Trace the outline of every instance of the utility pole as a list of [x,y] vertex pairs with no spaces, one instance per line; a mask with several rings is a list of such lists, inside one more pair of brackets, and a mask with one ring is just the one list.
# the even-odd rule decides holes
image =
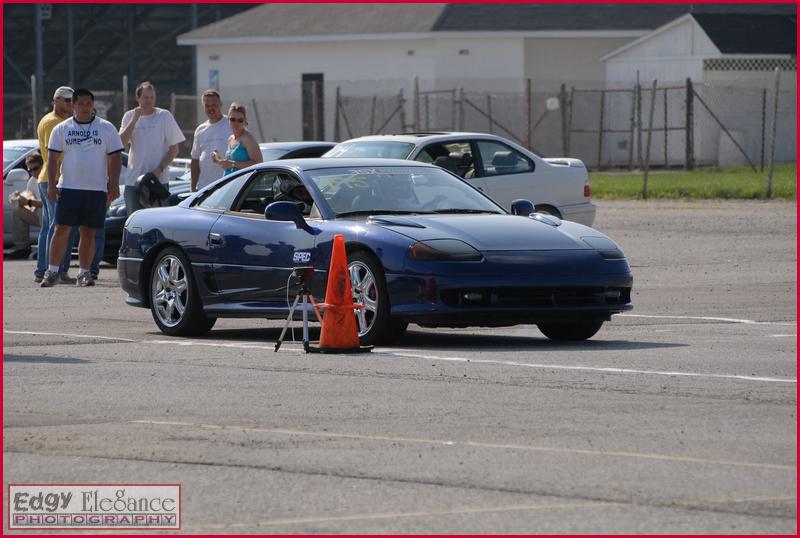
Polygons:
[[[35,11],[34,31],[35,37],[35,75],[37,84],[34,93],[32,97],[36,104],[36,110],[39,111],[44,102],[44,90],[43,92],[44,80],[43,49],[43,26],[42,21],[45,20],[45,4],[37,4]],[[38,123],[39,117],[33,117],[34,124]],[[51,9],[51,5],[46,5]]]

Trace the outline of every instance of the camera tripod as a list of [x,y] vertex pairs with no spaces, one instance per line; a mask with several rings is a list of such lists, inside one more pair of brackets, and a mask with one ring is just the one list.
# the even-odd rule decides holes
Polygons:
[[294,316],[294,313],[300,301],[302,301],[302,340],[303,348],[306,353],[311,353],[309,338],[308,317],[308,308],[309,300],[317,316],[319,322],[319,316],[314,305],[315,301],[310,289],[310,281],[314,274],[314,267],[294,267],[291,276],[299,280],[300,288],[295,296],[294,301],[289,311],[287,318],[275,347],[275,352],[277,352],[283,343],[286,332]]

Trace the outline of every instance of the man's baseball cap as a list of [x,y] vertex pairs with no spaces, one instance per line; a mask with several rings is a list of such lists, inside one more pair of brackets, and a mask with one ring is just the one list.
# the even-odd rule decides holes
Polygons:
[[72,99],[74,90],[70,87],[66,86],[61,86],[56,89],[53,96],[54,99],[61,97],[67,99]]

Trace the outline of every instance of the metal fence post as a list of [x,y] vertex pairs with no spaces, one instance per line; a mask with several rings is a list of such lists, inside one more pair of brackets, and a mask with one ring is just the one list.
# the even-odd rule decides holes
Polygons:
[[573,119],[574,101],[574,95],[575,91],[574,87],[571,87],[569,97],[568,104],[569,108],[568,119],[567,146],[567,152],[565,156],[569,156],[571,149],[571,140]]
[[34,136],[35,138],[39,115],[38,114],[38,105],[36,96],[37,94],[37,80],[36,75],[31,75],[31,97],[32,114],[34,130]]
[[376,113],[377,99],[377,95],[373,95],[372,102],[370,120],[370,127],[369,134],[374,134]]
[[663,92],[664,96],[664,124],[663,128],[664,136],[664,164],[666,170],[669,165],[668,142],[668,90],[665,88]]
[[642,195],[643,199],[648,199],[648,179],[650,160],[653,125],[657,81],[655,78],[653,81],[650,106],[648,128],[646,147],[645,154],[644,175]]
[[561,120],[562,150],[562,155],[566,157],[568,154],[568,146],[567,135],[568,137],[567,97],[566,86],[562,82],[560,89],[559,96],[559,100]]
[[526,94],[527,116],[527,133],[526,140],[528,149],[532,148],[533,115],[532,94],[532,82],[530,78],[526,80]]
[[492,107],[491,94],[487,92],[486,100],[487,98],[487,107],[488,121],[489,133],[493,134],[493,129],[494,125],[492,115]]
[[420,100],[419,79],[416,75],[414,78],[414,131],[419,132],[421,131],[420,118]]
[[404,97],[403,89],[401,88],[398,95],[398,102],[400,118],[401,126],[401,132],[403,133],[407,132],[406,116],[405,107],[406,101]]
[[771,143],[769,162],[768,176],[766,198],[770,199],[772,195],[772,181],[774,166],[774,159],[776,143],[778,112],[779,91],[780,85],[780,68],[776,67],[775,72],[775,91],[774,100],[773,119]]
[[686,81],[686,137],[686,153],[685,170],[694,170],[694,119],[693,108],[694,92],[691,78],[687,78]]
[[637,158],[637,165],[640,169],[642,166],[642,125],[643,127],[642,118],[642,88],[639,76],[639,72],[637,69],[636,78],[636,128],[637,132],[636,136]]
[[763,172],[764,170],[765,158],[765,140],[766,118],[766,110],[767,90],[765,87],[762,91],[761,114],[761,127],[760,150],[760,171]]
[[598,171],[602,169],[602,152],[603,148],[604,128],[604,119],[605,97],[606,93],[605,90],[601,90],[600,101],[599,125],[598,140],[598,152],[597,169]]
[[340,129],[340,116],[339,118],[340,110],[340,86],[336,86],[335,103],[334,126],[334,141],[339,142],[341,141],[340,134],[341,134]]
[[636,87],[634,87],[631,93],[631,111],[630,120],[629,143],[629,161],[628,166],[629,170],[633,170],[634,166],[633,153],[635,144],[636,122],[636,112],[637,96]]
[[458,131],[464,131],[465,127],[464,108],[464,92],[463,87],[458,87],[459,103],[459,121],[458,123],[459,127]]

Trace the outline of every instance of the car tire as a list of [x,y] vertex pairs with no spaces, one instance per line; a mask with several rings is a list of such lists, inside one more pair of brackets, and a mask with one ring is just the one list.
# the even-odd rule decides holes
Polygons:
[[408,323],[390,315],[390,302],[384,273],[381,263],[371,254],[364,251],[356,251],[348,255],[348,268],[350,273],[353,298],[355,303],[365,305],[365,309],[357,309],[355,313],[357,318],[360,344],[366,346],[392,342],[402,337],[406,330]]
[[544,322],[536,324],[540,331],[551,340],[560,341],[580,341],[589,339],[597,333],[604,323],[601,319],[597,321],[550,322]]
[[194,336],[206,334],[215,325],[216,319],[205,315],[189,261],[183,252],[173,247],[168,247],[158,254],[150,272],[149,287],[150,308],[154,321],[162,332],[170,336]]

